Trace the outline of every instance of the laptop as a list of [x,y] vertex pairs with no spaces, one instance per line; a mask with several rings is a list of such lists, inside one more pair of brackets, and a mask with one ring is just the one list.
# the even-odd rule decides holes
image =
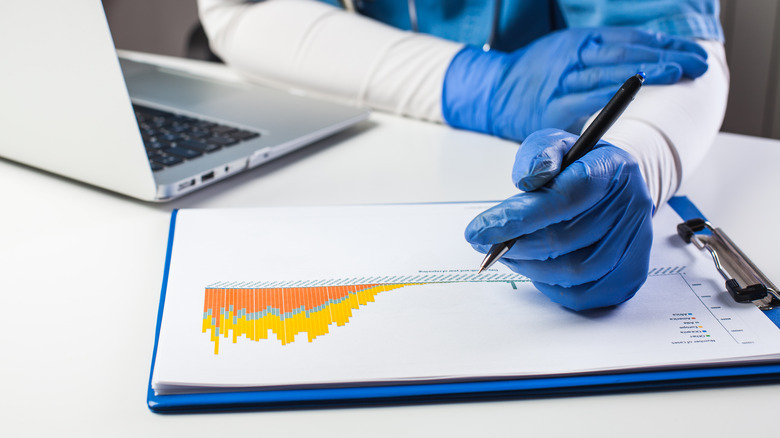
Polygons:
[[127,59],[118,59],[101,2],[96,0],[11,0],[0,15],[0,36],[4,66],[0,71],[0,157],[146,201],[168,201],[279,157],[347,128],[368,117],[368,110],[296,95],[256,85],[217,80]]

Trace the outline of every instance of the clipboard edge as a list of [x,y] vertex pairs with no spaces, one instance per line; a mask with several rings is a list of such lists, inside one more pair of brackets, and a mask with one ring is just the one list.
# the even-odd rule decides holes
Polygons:
[[[668,370],[551,377],[445,383],[402,384],[389,386],[373,386],[271,390],[267,391],[243,391],[166,395],[155,395],[151,386],[158,345],[173,246],[177,209],[171,215],[168,244],[158,314],[146,404],[153,413],[164,414],[252,410],[310,409],[315,408],[432,403],[548,396],[581,395],[649,390],[695,388],[707,387],[717,384],[723,385],[754,384],[780,381],[780,362],[758,365],[698,367]],[[694,217],[706,218],[686,196],[674,196],[667,203],[684,220]]]
[[159,405],[159,401],[154,393],[152,386],[152,382],[155,365],[162,319],[169,275],[175,231],[176,221],[179,209],[174,209],[171,214],[168,239],[166,250],[165,264],[161,288],[155,332],[155,336],[149,377],[147,397],[147,403],[150,409],[155,410],[155,406]]

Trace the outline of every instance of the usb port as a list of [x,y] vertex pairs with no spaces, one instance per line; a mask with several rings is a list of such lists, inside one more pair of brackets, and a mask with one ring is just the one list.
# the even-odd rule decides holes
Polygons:
[[195,185],[196,184],[196,180],[194,179],[193,179],[179,183],[178,188],[178,190],[182,190]]
[[214,178],[215,175],[213,170],[201,176],[201,182],[206,182]]

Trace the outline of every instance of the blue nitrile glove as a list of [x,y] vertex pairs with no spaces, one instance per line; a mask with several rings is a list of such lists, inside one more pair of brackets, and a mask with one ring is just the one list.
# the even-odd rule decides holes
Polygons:
[[629,77],[641,71],[646,74],[645,85],[676,83],[681,77],[696,78],[707,70],[706,51],[694,42],[661,34],[652,34],[632,28],[573,28],[552,33],[511,54],[468,47],[459,52],[450,63],[443,85],[442,108],[445,121],[453,127],[481,132],[520,142],[534,131],[546,128],[557,128],[579,133],[587,118],[604,106],[622,83]]
[[522,143],[516,158],[512,175],[517,188],[526,191],[513,196],[477,216],[468,226],[465,233],[466,238],[478,251],[486,253],[491,245],[519,237],[516,243],[500,260],[513,270],[530,278],[535,286],[552,300],[570,309],[579,310],[615,305],[631,298],[647,278],[652,237],[651,217],[654,207],[636,161],[630,154],[602,140],[592,151],[560,172],[560,163],[578,137],[564,131],[549,129],[533,133]]

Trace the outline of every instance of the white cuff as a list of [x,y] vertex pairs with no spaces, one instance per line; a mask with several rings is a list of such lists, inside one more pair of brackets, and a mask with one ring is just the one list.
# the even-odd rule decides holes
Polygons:
[[683,179],[697,167],[712,144],[721,126],[725,112],[729,85],[729,72],[722,43],[713,41],[696,41],[707,50],[709,67],[706,73],[695,80],[683,80],[676,84],[667,86],[647,86],[642,88],[634,101],[603,139],[631,153],[638,161],[652,198],[657,208],[667,201],[679,187]]

